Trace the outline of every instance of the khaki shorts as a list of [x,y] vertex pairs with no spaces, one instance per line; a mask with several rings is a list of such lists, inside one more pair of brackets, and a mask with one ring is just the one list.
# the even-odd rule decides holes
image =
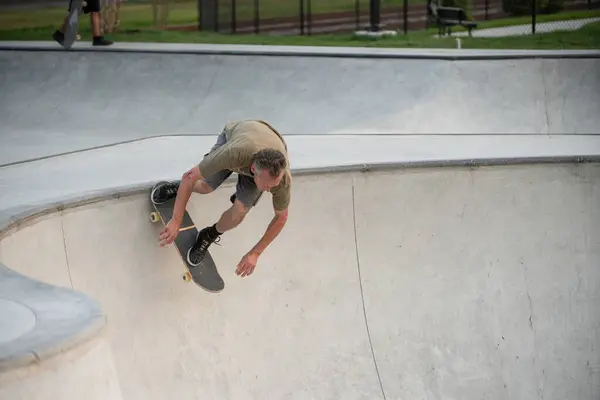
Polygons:
[[[254,181],[254,178],[246,175],[238,174],[238,178],[236,186],[236,192],[231,198],[232,204],[236,198],[246,207],[250,208],[256,205],[262,196],[262,192],[257,187]],[[204,181],[215,191],[224,181],[230,177],[233,171],[228,170],[224,170],[218,172],[215,174],[205,178]],[[214,144],[209,153],[205,154],[205,156],[209,154],[226,143],[226,133],[229,128],[230,130],[230,125],[228,124],[218,137],[215,144]]]

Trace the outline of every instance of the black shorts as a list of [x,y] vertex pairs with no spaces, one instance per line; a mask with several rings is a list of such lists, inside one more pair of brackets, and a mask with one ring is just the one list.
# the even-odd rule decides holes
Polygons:
[[[87,3],[83,8],[83,12],[84,14],[88,14],[91,12],[100,12],[101,5],[100,4],[100,0],[83,0]],[[71,11],[72,3],[73,5],[73,0],[69,0],[69,6],[68,11]]]

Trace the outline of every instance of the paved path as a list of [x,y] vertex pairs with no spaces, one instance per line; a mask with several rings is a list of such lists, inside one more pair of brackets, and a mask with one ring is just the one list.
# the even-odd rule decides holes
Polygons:
[[[535,27],[536,34],[540,34],[558,31],[570,31],[577,30],[590,23],[600,21],[600,17],[595,18],[587,18],[548,22],[536,22]],[[528,35],[532,35],[532,24],[522,24],[524,25],[507,26],[485,29],[475,29],[471,32],[473,37],[502,37]],[[468,32],[454,32],[452,36],[468,36]]]

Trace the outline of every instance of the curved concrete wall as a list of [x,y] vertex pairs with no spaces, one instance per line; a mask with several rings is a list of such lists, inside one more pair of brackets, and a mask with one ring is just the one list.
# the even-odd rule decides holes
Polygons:
[[[53,399],[121,399],[110,347],[102,333],[105,320],[98,303],[87,296],[69,289],[48,284],[17,273],[0,263],[0,362],[0,399],[48,400]],[[17,244],[20,251],[43,259],[47,249],[38,247],[34,243],[42,236],[33,228],[25,231],[34,235],[27,243]],[[48,277],[53,272],[69,272],[63,265],[53,265],[45,261],[39,261],[29,266],[31,271],[40,270]],[[13,249],[10,239],[0,245],[10,254]]]
[[[265,197],[239,228],[228,233],[212,251],[227,286],[216,296],[179,280],[183,267],[174,247],[158,247],[158,227],[149,223],[147,194],[99,202],[52,214],[0,241],[1,260],[20,272],[86,293],[98,301],[108,318],[107,341],[87,354],[91,359],[97,350],[101,363],[91,382],[104,390],[105,398],[277,398],[391,398],[477,398],[596,399],[600,394],[600,357],[595,350],[600,338],[600,310],[596,301],[600,294],[600,166],[595,163],[481,167],[423,168],[299,176],[295,178],[294,202],[288,227],[263,256],[254,275],[243,280],[233,274],[238,261],[263,233],[271,215],[269,196]],[[192,197],[189,210],[199,227],[212,223],[226,207],[233,187],[229,184],[214,194]],[[31,380],[9,394],[23,394],[45,380]],[[33,263],[35,253],[49,256]],[[325,201],[315,201],[316,195],[325,195]]]
[[[0,201],[0,263],[0,305],[0,397],[36,399],[295,398],[474,398],[595,399],[599,398],[599,286],[599,165],[570,162],[598,160],[598,51],[547,52],[378,49],[287,48],[119,43],[105,50],[84,47],[67,53],[52,43],[1,43],[0,163]],[[255,275],[242,280],[232,273],[239,259],[262,235],[271,215],[268,197],[213,251],[226,282],[226,290],[216,296],[180,282],[181,262],[174,248],[157,246],[158,227],[148,224],[147,183],[177,177],[203,154],[228,118],[265,118],[289,136],[294,171],[360,165],[366,169],[388,163],[444,165],[448,168],[402,168],[373,172],[295,176],[292,216],[284,232],[262,257]],[[209,197],[193,198],[189,208],[198,225],[210,225],[229,204],[230,185]],[[167,137],[24,163],[28,159],[155,135]],[[569,162],[544,165],[501,165],[534,160]],[[500,166],[480,168],[448,166],[491,162]],[[171,156],[168,163],[156,163],[157,149]],[[34,208],[41,214],[27,221]]]
[[[5,100],[0,108],[0,160],[6,160],[0,164],[148,136],[181,134],[216,136],[228,119],[260,118],[267,120],[287,135],[370,134],[594,134],[600,124],[597,107],[600,102],[600,51],[574,52],[570,59],[568,52],[538,53],[554,59],[536,58],[536,52],[423,50],[416,56],[408,49],[370,49],[322,50],[307,48],[307,57],[295,48],[287,55],[281,47],[268,57],[251,54],[267,51],[261,46],[240,52],[212,49],[199,45],[180,46],[152,44],[153,52],[138,44],[123,44],[105,51],[65,51],[52,44],[40,47],[42,51],[27,51],[23,44],[18,51],[0,51],[0,79]],[[504,58],[490,62],[490,56]]]

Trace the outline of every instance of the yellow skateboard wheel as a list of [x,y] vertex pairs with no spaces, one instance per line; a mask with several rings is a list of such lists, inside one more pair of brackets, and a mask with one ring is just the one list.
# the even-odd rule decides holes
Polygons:
[[159,213],[154,212],[150,213],[150,221],[154,223],[158,222],[160,219],[160,218],[158,214]]

